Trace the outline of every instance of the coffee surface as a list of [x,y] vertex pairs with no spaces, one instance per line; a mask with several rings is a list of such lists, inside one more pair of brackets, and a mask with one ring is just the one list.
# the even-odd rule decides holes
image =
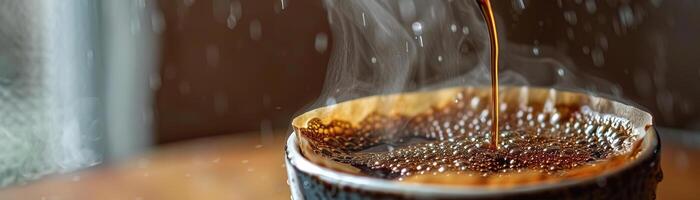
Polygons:
[[309,120],[306,128],[297,129],[309,142],[315,153],[339,163],[350,165],[360,170],[363,175],[386,179],[403,180],[408,177],[417,176],[448,174],[475,174],[479,176],[488,177],[496,175],[538,172],[550,176],[560,176],[577,167],[596,165],[607,160],[630,152],[635,141],[628,119],[596,113],[584,106],[556,105],[550,102],[544,102],[527,105],[517,105],[501,104],[499,149],[495,149],[489,146],[491,118],[487,102],[480,98],[458,95],[453,102],[441,107],[434,107],[420,114],[413,116],[371,114],[356,124],[338,120],[331,120],[328,124],[317,118]]

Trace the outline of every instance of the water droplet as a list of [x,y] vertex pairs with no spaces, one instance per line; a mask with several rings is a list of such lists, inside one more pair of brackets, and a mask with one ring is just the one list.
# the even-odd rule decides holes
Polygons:
[[571,25],[576,25],[577,23],[577,16],[575,11],[565,11],[564,14],[564,19]]
[[320,32],[322,33],[318,33],[315,38],[315,42],[314,44],[316,51],[320,53],[324,53],[327,49],[328,43],[328,36],[326,33]]
[[476,109],[479,104],[480,100],[481,99],[474,97],[476,98],[472,98],[470,101],[470,105],[472,109]]
[[226,20],[227,27],[230,29],[234,29],[242,15],[242,9],[241,4],[239,1],[235,0],[230,3],[229,8],[229,14]]
[[423,31],[423,26],[421,22],[414,22],[411,27],[412,27],[412,29],[415,35],[421,35]]
[[335,105],[337,103],[335,98],[331,97],[330,97],[328,98],[327,98],[325,103],[328,107],[330,105]]
[[455,32],[457,32],[458,29],[456,24],[452,24],[451,26],[450,24],[450,31]]
[[557,70],[557,74],[560,76],[564,76],[565,74],[565,70],[562,68],[560,68]]
[[538,56],[541,54],[541,51],[539,47],[533,47],[532,50],[533,55]]
[[469,27],[465,26],[462,28],[462,33],[466,35],[467,35],[471,32],[470,31]]
[[513,0],[512,3],[513,9],[517,11],[518,12],[522,12],[525,8],[526,10],[526,5],[524,1],[525,0]]
[[597,6],[595,2],[595,0],[586,0],[585,5],[587,11],[591,14],[595,13],[597,10]]
[[439,61],[437,62],[442,62],[443,61],[443,57],[442,56],[438,56],[437,60]]
[[371,57],[371,63],[376,64],[377,62],[377,58],[375,57]]
[[256,19],[253,19],[250,24],[249,31],[251,39],[256,40],[260,40],[262,36],[262,29],[260,21]]
[[286,9],[287,5],[287,0],[280,0],[281,8],[282,10]]
[[602,35],[599,35],[597,39],[599,44],[602,49],[608,49],[608,40],[606,36],[601,34]]
[[583,46],[582,48],[582,52],[587,55],[590,53],[590,48],[587,46]]
[[365,13],[363,11],[362,15],[361,13],[362,23],[365,28],[367,25]]
[[279,0],[274,3],[274,9],[273,7],[274,12],[278,14],[280,13],[287,8],[288,4],[287,0]]
[[605,63],[603,51],[599,48],[595,48],[591,51],[591,55],[593,62],[594,65],[600,67],[604,65]]
[[634,25],[635,21],[634,13],[632,9],[629,5],[625,4],[626,5],[621,6],[618,12],[619,17],[621,25],[627,27]]

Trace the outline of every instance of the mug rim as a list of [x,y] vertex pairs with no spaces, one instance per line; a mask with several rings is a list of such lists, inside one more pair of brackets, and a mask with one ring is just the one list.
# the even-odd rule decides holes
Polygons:
[[300,171],[317,177],[327,182],[343,186],[347,186],[363,190],[370,191],[401,194],[417,197],[458,197],[462,196],[479,197],[487,197],[508,195],[538,191],[551,190],[576,185],[589,183],[604,179],[638,165],[644,160],[652,156],[659,145],[656,129],[650,127],[643,138],[642,145],[642,150],[636,158],[620,167],[606,171],[597,175],[581,179],[570,179],[558,182],[549,182],[538,184],[532,184],[515,186],[506,188],[498,188],[483,186],[447,185],[442,184],[420,183],[403,183],[396,181],[351,174],[324,167],[312,162],[302,155],[300,151],[296,134],[293,130],[287,141],[286,148],[286,152],[287,168],[294,167]]

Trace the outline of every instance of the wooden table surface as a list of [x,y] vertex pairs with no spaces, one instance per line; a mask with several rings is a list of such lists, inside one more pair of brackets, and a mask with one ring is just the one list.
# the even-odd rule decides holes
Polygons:
[[[256,133],[229,135],[195,140],[162,146],[150,152],[116,164],[106,164],[77,172],[49,177],[26,185],[12,187],[0,190],[0,199],[73,200],[93,199],[156,200],[203,199],[211,200],[226,199],[290,199],[283,162],[283,147],[286,135],[282,132],[276,132],[274,139],[263,142]],[[684,139],[664,139],[662,143],[662,166],[664,173],[664,179],[658,189],[658,199],[700,199],[700,149],[681,145]]]

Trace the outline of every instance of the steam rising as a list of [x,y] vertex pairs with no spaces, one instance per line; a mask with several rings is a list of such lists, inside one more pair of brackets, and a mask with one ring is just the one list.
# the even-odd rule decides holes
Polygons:
[[[489,38],[483,18],[475,1],[471,0],[404,0],[400,1],[394,0],[324,0],[333,33],[333,50],[322,95],[312,107],[318,107],[364,96],[456,86],[479,85],[488,85],[490,80],[489,73]],[[500,59],[503,63],[500,73],[501,84],[516,85],[551,86],[576,90],[597,91],[601,88],[613,88],[602,93],[619,95],[619,89],[599,78],[575,75],[580,73],[575,69],[572,61],[565,55],[561,54],[564,50],[543,46],[533,46],[510,43],[506,41],[502,45],[502,55]],[[499,24],[501,38],[505,38],[507,25]]]
[[455,27],[472,27],[483,26],[478,11],[469,3],[465,1],[450,2],[446,1],[349,1],[327,0],[326,2],[333,31],[334,45],[324,92],[324,96],[340,101],[368,95],[391,93],[419,89],[442,80],[453,79],[478,66],[483,66],[482,60],[487,50],[488,35],[485,30],[478,28],[466,33],[454,31]]

